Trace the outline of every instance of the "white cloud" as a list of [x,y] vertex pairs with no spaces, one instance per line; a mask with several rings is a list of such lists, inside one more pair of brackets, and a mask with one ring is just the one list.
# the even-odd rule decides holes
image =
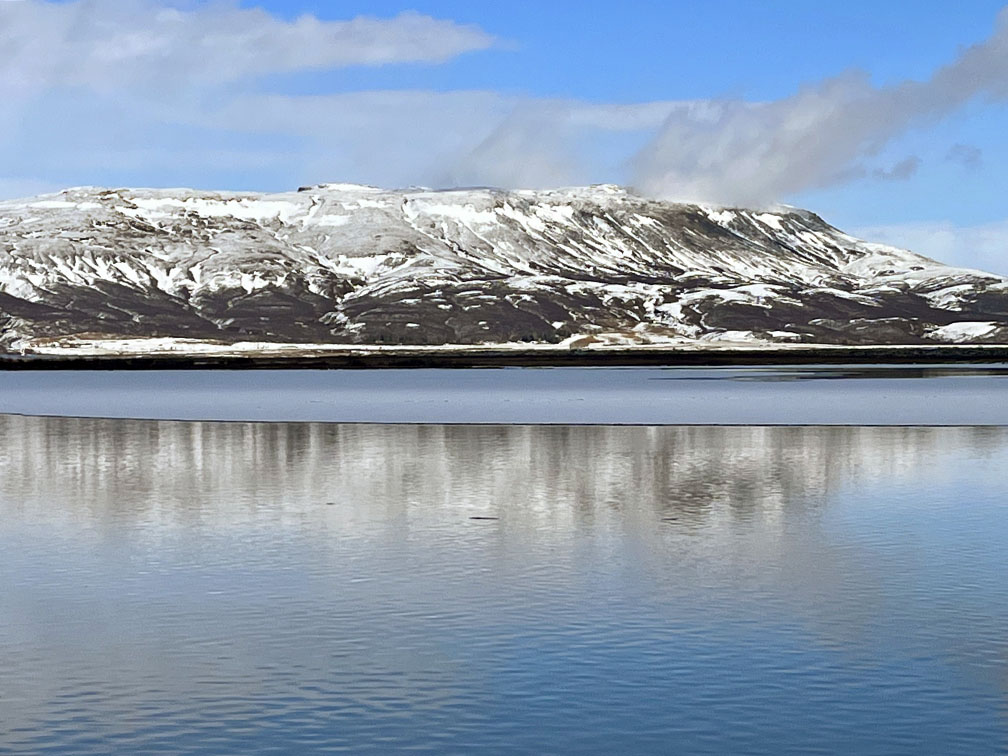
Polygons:
[[977,269],[1008,276],[1008,221],[971,226],[961,226],[946,221],[902,224],[861,228],[851,232],[862,238],[907,249],[945,263],[963,267]]
[[[314,181],[347,180],[399,186],[469,184],[533,186],[612,181],[633,183],[646,193],[665,197],[757,205],[856,177],[909,178],[919,165],[915,157],[879,169],[870,162],[889,141],[915,126],[943,116],[977,97],[1008,98],[1008,12],[1001,15],[996,33],[923,81],[876,88],[864,74],[851,73],[809,86],[782,100],[758,103],[738,101],[652,102],[624,105],[526,97],[486,91],[382,91],[303,96],[261,92],[256,83],[267,74],[397,62],[435,63],[496,44],[482,29],[408,12],[395,18],[325,21],[309,16],[290,21],[226,0],[170,5],[168,0],[72,0],[60,3],[37,0],[0,1],[0,169],[4,174],[40,176],[43,183],[132,183],[280,189]],[[972,160],[962,149],[949,159]]]
[[148,99],[61,95],[51,102],[39,103],[24,127],[7,132],[6,149],[0,144],[0,160],[18,171],[67,176],[65,183],[144,183],[193,184],[198,186],[282,189],[306,183],[339,180],[398,186],[417,184],[432,186],[484,184],[503,186],[548,186],[612,181],[630,152],[639,147],[677,105],[670,103],[611,106],[559,100],[544,101],[480,91],[391,91],[385,90],[313,96],[233,92],[210,103],[179,98]]
[[652,143],[636,157],[637,185],[643,190],[654,195],[757,206],[844,179],[862,159],[876,155],[888,142],[913,127],[943,117],[977,97],[1008,99],[1008,9],[1000,13],[995,33],[989,39],[962,52],[951,64],[937,70],[928,80],[875,88],[864,74],[851,73],[805,88],[789,98],[766,103],[722,102],[704,111],[675,111]]
[[568,100],[542,100],[475,91],[446,92],[382,91],[314,97],[242,97],[217,114],[214,124],[227,129],[263,129],[311,138],[314,170],[330,170],[329,176],[352,177],[388,185],[421,184],[435,186],[486,185],[505,187],[541,187],[609,181],[628,153],[598,142],[610,134],[641,134],[640,143],[664,121],[676,103],[646,103],[639,105],[600,105]]
[[[279,189],[297,182],[306,172],[319,179],[340,178],[343,171],[365,180],[371,172],[384,174],[369,180],[401,180],[431,159],[429,141],[437,141],[439,129],[451,129],[451,114],[471,123],[475,106],[483,119],[495,116],[479,98],[446,94],[432,111],[424,93],[377,93],[326,98],[267,96],[257,93],[262,75],[390,63],[437,63],[496,44],[493,37],[479,28],[408,12],[389,19],[361,18],[327,22],[308,15],[289,22],[259,9],[244,9],[231,0],[173,6],[164,0],[73,0],[66,2],[0,2],[0,175],[39,174],[49,183],[119,183],[218,185],[229,183]],[[385,133],[410,149],[398,167],[374,135]],[[8,181],[5,190],[36,187],[36,183]],[[466,103],[443,108],[448,100]],[[335,173],[319,176],[326,166]]]
[[29,93],[60,86],[82,86],[108,92],[136,88],[176,90],[225,84],[264,74],[363,65],[414,62],[440,63],[467,52],[485,49],[494,44],[494,38],[481,29],[410,12],[388,19],[360,17],[341,21],[323,21],[309,15],[288,22],[259,9],[245,9],[232,2],[215,2],[183,9],[152,0],[74,0],[64,3],[24,0],[0,4],[0,88]]
[[621,143],[607,144],[607,138],[613,135],[647,134],[657,128],[678,105],[674,103],[645,103],[637,105],[599,105],[576,101],[522,99],[499,101],[497,111],[504,105],[506,110],[501,118],[488,109],[480,113],[479,122],[466,129],[466,134],[480,137],[476,142],[445,156],[433,173],[433,183],[443,185],[485,185],[509,187],[541,188],[619,180],[625,153],[620,154]]

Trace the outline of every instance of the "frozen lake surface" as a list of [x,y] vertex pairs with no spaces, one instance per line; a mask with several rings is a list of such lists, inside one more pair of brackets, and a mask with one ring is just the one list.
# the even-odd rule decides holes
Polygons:
[[[1008,744],[1008,428],[480,426],[198,423],[1,416],[0,435],[0,753],[437,753],[992,754]],[[123,413],[154,405],[181,414],[203,377],[142,375],[169,395],[140,405],[151,384],[125,386],[127,376],[105,375],[88,397],[52,395],[58,380],[23,396],[2,395],[8,410],[109,410],[108,398],[121,391]],[[866,391],[881,405],[887,379],[752,382],[743,376],[729,384],[743,391]],[[268,375],[221,376],[257,413],[311,411],[309,402],[265,394]],[[626,372],[637,406],[680,390],[676,372]],[[279,375],[284,390],[301,385],[307,397],[347,379],[373,412],[366,376],[307,376]],[[902,379],[922,402],[956,378]],[[1002,378],[987,374],[971,385],[989,394]],[[251,411],[222,393],[220,412]],[[710,383],[696,378],[688,389],[711,399]],[[468,396],[488,377],[465,372]],[[88,376],[56,376],[66,388]],[[952,395],[970,396],[964,377]],[[520,380],[553,381],[547,372]]]
[[601,368],[315,371],[78,371],[0,372],[0,412],[36,415],[201,420],[430,423],[687,424],[1008,425],[1008,365],[983,366],[852,366],[712,368]]

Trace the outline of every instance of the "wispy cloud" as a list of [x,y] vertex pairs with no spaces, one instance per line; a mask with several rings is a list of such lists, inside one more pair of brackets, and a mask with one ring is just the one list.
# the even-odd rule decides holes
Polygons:
[[972,170],[981,167],[983,160],[983,153],[981,149],[973,145],[961,144],[954,144],[948,151],[946,155],[946,160],[950,162],[956,163],[965,168]]
[[[488,91],[374,91],[304,96],[263,90],[262,78],[271,74],[392,63],[438,63],[497,45],[495,37],[480,28],[413,13],[383,19],[367,18],[326,21],[308,15],[290,21],[231,1],[170,3],[165,0],[0,0],[0,171],[9,176],[39,176],[43,182],[103,183],[111,181],[205,185],[212,183],[279,189],[310,181],[351,180],[383,184],[540,186],[601,181],[628,182],[650,195],[733,204],[765,205],[807,190],[869,176],[890,180],[910,179],[921,164],[916,156],[883,167],[873,165],[884,146],[914,127],[945,116],[977,98],[1008,99],[1008,10],[999,17],[996,32],[923,80],[876,87],[866,74],[853,72],[807,86],[788,98],[767,102],[728,100],[611,104],[529,97]],[[957,144],[947,158],[970,168],[981,159],[967,147]]]
[[952,63],[935,71],[929,79],[879,87],[873,86],[866,74],[850,73],[805,88],[789,98],[765,103],[722,102],[701,113],[676,111],[650,145],[635,158],[638,187],[655,195],[744,204],[764,204],[802,191],[834,183],[860,161],[875,155],[890,141],[915,126],[947,115],[980,96],[1000,100],[1008,97],[1008,9],[1000,14],[995,33],[986,41],[964,50]]
[[[484,185],[529,188],[608,181],[623,168],[628,150],[622,138],[639,147],[665,120],[672,110],[690,105],[668,101],[626,105],[596,104],[573,100],[529,98],[486,91],[402,91],[359,92],[320,96],[244,95],[200,116],[204,125],[223,130],[294,135],[306,141],[305,155],[311,155],[311,169],[318,180],[334,176],[389,185],[422,184],[432,186]],[[617,144],[604,143],[613,136]]]
[[[234,0],[174,3],[163,0],[0,0],[0,177],[43,176],[40,182],[7,178],[0,183],[0,195],[56,182],[97,183],[138,180],[149,184],[186,183],[204,186],[225,177],[242,185],[281,188],[303,178],[302,166],[328,165],[365,178],[373,167],[388,165],[389,156],[371,135],[417,126],[410,143],[414,156],[424,155],[434,130],[448,119],[431,111],[424,124],[425,96],[377,95],[361,98],[267,97],[261,93],[263,77],[275,74],[389,64],[434,64],[495,46],[498,40],[481,28],[409,12],[392,17],[324,21],[308,14],[288,21],[260,9],[243,8]],[[311,123],[342,125],[337,134],[325,134]],[[483,102],[463,94],[466,107],[483,107]],[[491,107],[483,117],[495,117]]]
[[896,163],[891,168],[880,168],[875,170],[872,175],[878,179],[886,181],[904,181],[914,176],[918,171],[923,161],[917,156],[910,156]]
[[620,165],[626,158],[618,152],[626,144],[619,138],[640,135],[640,144],[663,123],[673,109],[689,106],[680,103],[658,102],[629,105],[602,105],[568,100],[536,100],[524,99],[509,104],[507,115],[501,120],[484,123],[479,142],[446,163],[439,183],[462,185],[482,184],[499,186],[536,188],[563,185],[625,180],[626,176]]
[[24,93],[53,87],[82,86],[105,92],[137,88],[188,89],[229,83],[265,74],[366,65],[412,62],[440,63],[463,53],[486,49],[496,43],[493,37],[479,28],[409,12],[387,19],[361,17],[342,21],[322,21],[309,14],[288,22],[259,9],[245,9],[232,2],[218,2],[186,8],[171,7],[155,0],[75,0],[63,3],[24,0],[0,4],[0,87]]

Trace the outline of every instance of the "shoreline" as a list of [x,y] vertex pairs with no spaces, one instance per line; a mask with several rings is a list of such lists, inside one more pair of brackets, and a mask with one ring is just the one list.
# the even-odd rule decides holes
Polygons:
[[162,351],[143,354],[87,353],[0,354],[0,370],[321,370],[541,368],[578,367],[691,367],[873,364],[914,365],[1008,363],[1008,345],[946,345],[868,346],[790,345],[767,347],[602,347],[575,349],[539,346],[527,347],[366,347],[297,350],[288,348],[207,352]]

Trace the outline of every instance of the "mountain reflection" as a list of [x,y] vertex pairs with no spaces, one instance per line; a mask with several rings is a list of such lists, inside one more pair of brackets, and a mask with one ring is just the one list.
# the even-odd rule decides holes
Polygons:
[[[988,454],[1008,443],[1008,431],[996,428],[818,427],[421,426],[164,422],[0,416],[0,499],[29,519],[53,521],[66,517],[99,529],[108,520],[225,528],[262,519],[294,525],[326,504],[328,521],[350,520],[363,508],[379,508],[386,521],[390,516],[499,517],[518,527],[581,527],[622,512],[623,516],[676,523],[680,528],[705,527],[742,518],[773,518],[788,507],[815,508],[842,487],[941,471],[943,450],[952,447]],[[74,506],[52,507],[53,500],[68,500]]]
[[[743,737],[768,738],[773,753],[818,751],[806,732],[846,745],[854,730],[884,739],[895,753],[919,736],[943,752],[979,752],[1003,731],[1006,612],[1004,497],[1008,428],[461,426],[195,423],[0,416],[0,650],[0,677],[4,682],[0,752],[253,752],[270,738],[295,732],[334,750],[388,752],[431,731],[444,738],[427,750],[538,751],[528,734],[559,727],[558,741],[592,751],[591,733],[607,727],[627,739],[651,731],[664,752],[668,735],[687,723],[714,744],[729,722]],[[795,747],[776,748],[783,731]]]

